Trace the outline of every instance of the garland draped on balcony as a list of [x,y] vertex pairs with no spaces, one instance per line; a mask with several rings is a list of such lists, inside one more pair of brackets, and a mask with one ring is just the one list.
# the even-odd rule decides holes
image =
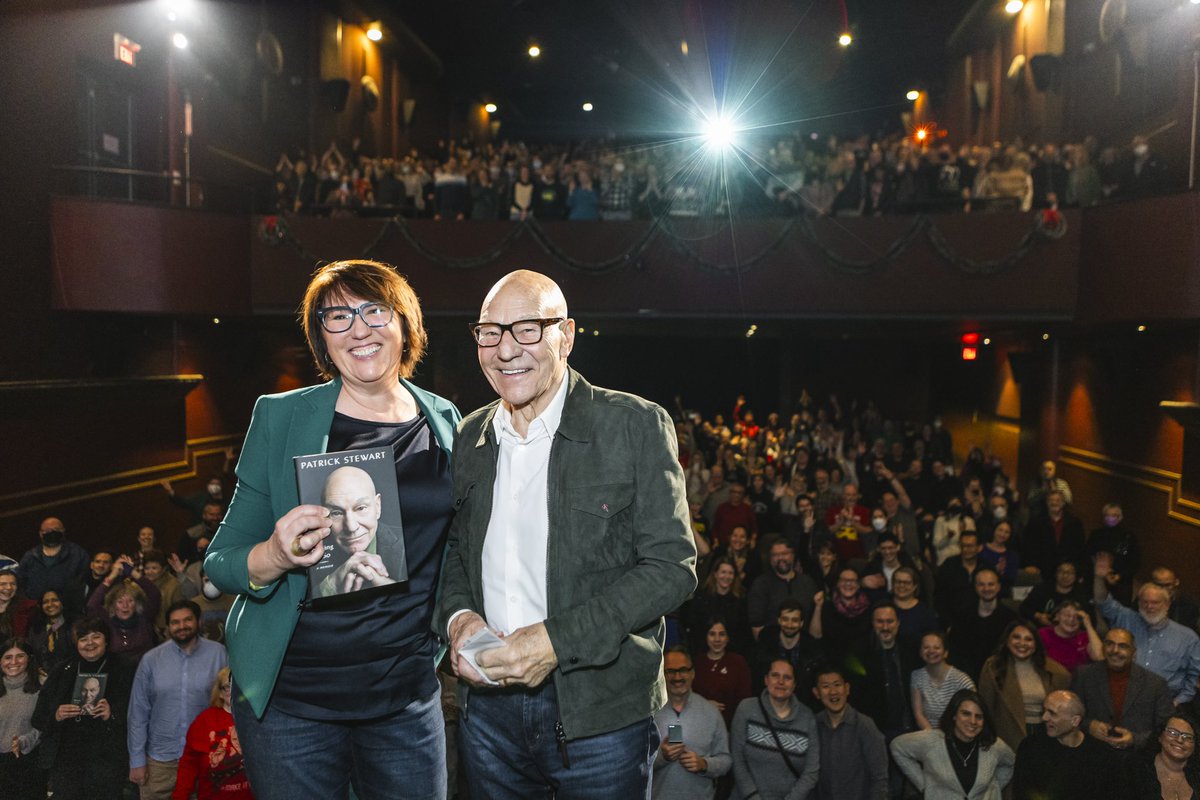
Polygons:
[[[586,274],[604,274],[628,267],[642,270],[645,253],[660,237],[693,265],[703,270],[724,274],[745,273],[757,266],[778,249],[796,232],[821,255],[828,267],[844,274],[867,275],[888,269],[919,239],[924,238],[950,268],[965,274],[982,276],[998,274],[1014,267],[1041,241],[1058,239],[1066,234],[1067,221],[1057,210],[1034,212],[1032,226],[1012,250],[994,259],[974,260],[960,255],[953,249],[931,216],[916,215],[907,229],[886,248],[869,259],[853,259],[844,256],[822,241],[811,218],[800,216],[788,218],[773,239],[758,252],[735,258],[733,263],[712,260],[698,251],[691,240],[675,230],[669,217],[654,218],[642,234],[621,252],[611,258],[595,261],[574,257],[557,245],[538,221],[531,217],[514,225],[501,239],[484,253],[467,257],[454,257],[435,251],[418,237],[407,220],[399,216],[388,219],[358,257],[370,260],[394,235],[399,234],[411,248],[428,261],[444,268],[459,270],[475,269],[497,261],[522,235],[529,235],[547,255],[563,267]],[[316,265],[327,260],[310,250],[291,230],[288,216],[268,216],[261,219],[258,230],[259,239],[271,245],[288,245],[305,261]]]

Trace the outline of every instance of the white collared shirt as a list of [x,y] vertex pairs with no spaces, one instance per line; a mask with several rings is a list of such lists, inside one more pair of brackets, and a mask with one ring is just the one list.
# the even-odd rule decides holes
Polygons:
[[529,424],[526,437],[521,437],[513,426],[511,413],[501,402],[493,419],[493,428],[499,447],[492,509],[482,553],[482,582],[485,617],[490,627],[507,634],[519,628],[543,621],[548,616],[546,583],[548,526],[548,468],[552,442],[559,427],[567,393],[567,374],[565,370],[560,386],[547,408]]

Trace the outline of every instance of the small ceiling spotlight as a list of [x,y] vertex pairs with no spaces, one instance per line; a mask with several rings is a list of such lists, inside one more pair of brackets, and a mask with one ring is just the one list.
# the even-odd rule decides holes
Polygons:
[[843,32],[838,38],[838,44],[843,47],[847,47],[853,42],[853,38],[849,32]]
[[484,107],[484,110],[489,114],[494,114],[498,109],[497,104],[488,102]]
[[541,54],[541,49],[538,45],[534,44],[529,47],[527,52],[530,58],[537,59]]
[[1023,10],[1024,6],[1024,0],[1008,0],[1005,5],[1005,10],[1008,14],[1013,15],[1017,14]]

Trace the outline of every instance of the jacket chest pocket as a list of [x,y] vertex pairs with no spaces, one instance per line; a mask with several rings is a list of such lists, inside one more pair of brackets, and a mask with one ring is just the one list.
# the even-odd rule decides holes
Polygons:
[[590,567],[607,568],[631,563],[634,556],[633,528],[632,519],[633,514],[634,486],[632,482],[623,482],[573,487],[566,489],[566,504],[568,510],[571,542],[582,563]]

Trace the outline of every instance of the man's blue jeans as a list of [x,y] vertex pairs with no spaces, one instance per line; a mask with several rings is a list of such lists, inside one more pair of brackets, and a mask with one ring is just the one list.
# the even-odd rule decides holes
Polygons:
[[233,712],[251,786],[257,800],[299,800],[314,799],[345,800],[351,781],[358,800],[444,800],[446,796],[446,773],[444,727],[439,690],[409,705],[399,713],[384,718],[347,722],[309,720],[286,715],[269,707],[262,720],[257,720],[247,701],[240,697],[235,685]]
[[528,800],[548,797],[557,800],[631,800],[650,797],[651,764],[659,741],[651,717],[610,733],[570,741],[565,744],[570,766],[566,767],[554,732],[559,715],[553,682],[531,690],[471,691],[467,705],[460,718],[460,754],[466,765],[471,797],[492,800]]

